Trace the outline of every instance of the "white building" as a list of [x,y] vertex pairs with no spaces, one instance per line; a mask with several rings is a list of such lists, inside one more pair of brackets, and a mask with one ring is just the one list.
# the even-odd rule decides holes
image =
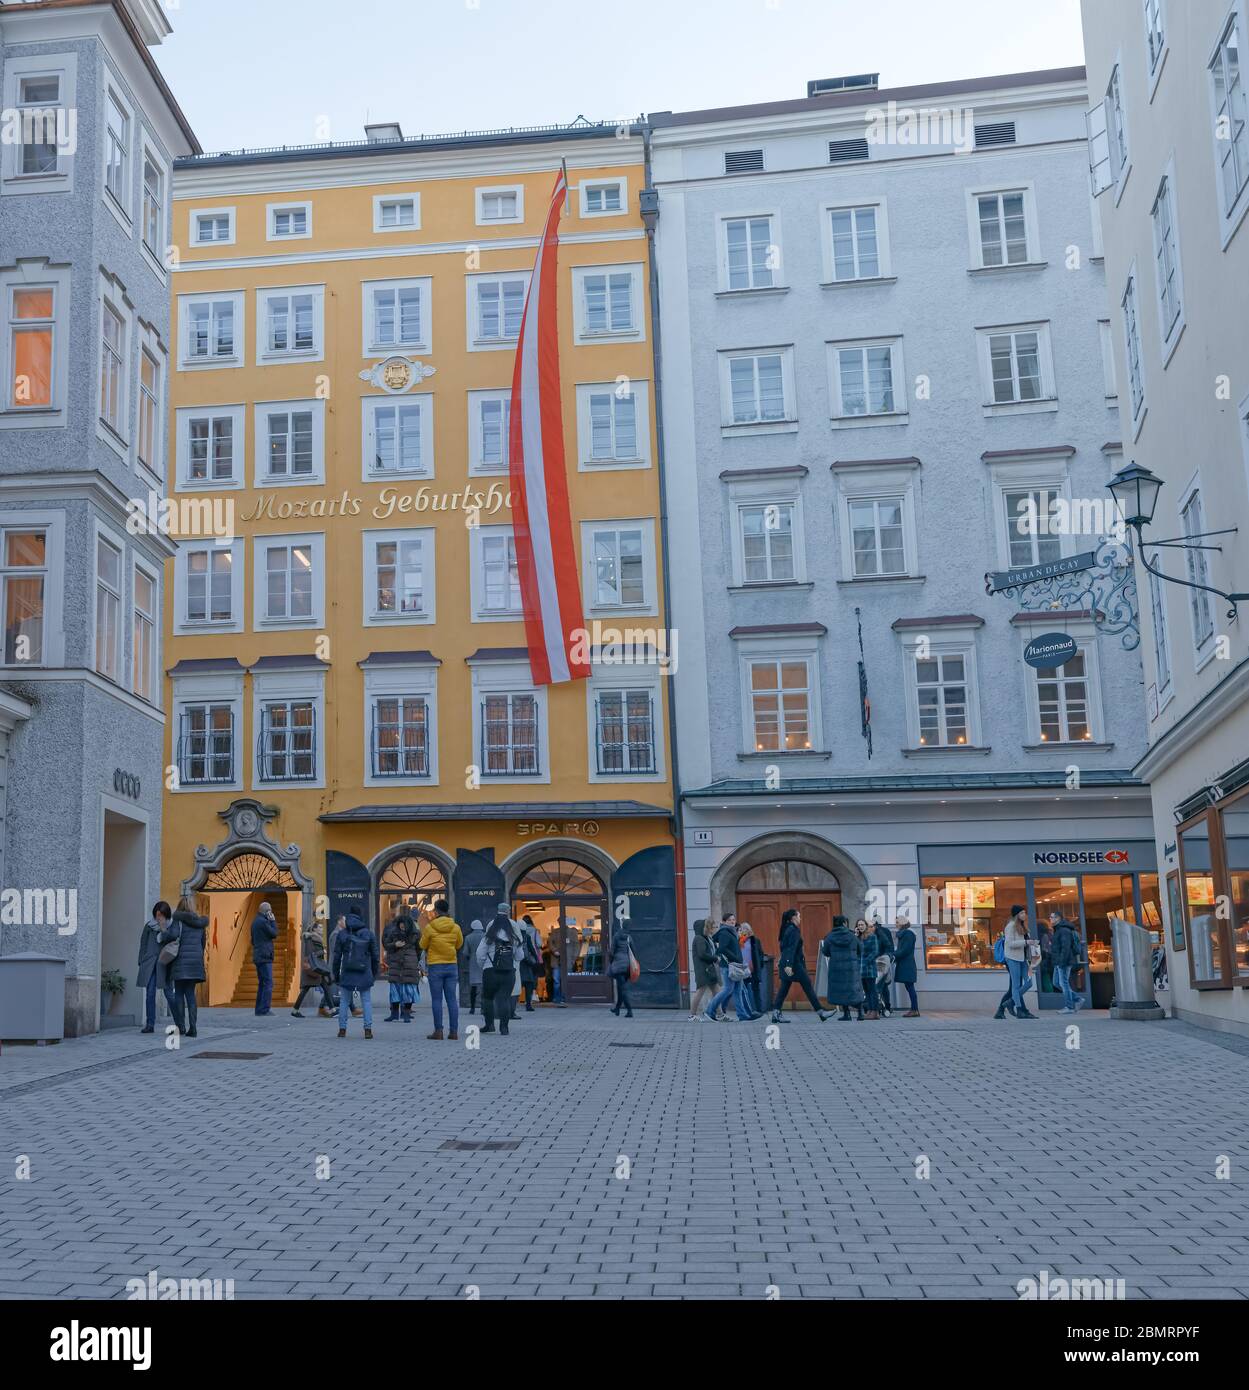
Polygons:
[[[1237,0],[1085,0],[1084,29],[1092,103],[1091,144],[1112,309],[1124,456],[1163,480],[1152,523],[1144,528],[1146,559],[1168,579],[1148,578],[1144,649],[1149,748],[1135,772],[1151,785],[1159,862],[1169,905],[1173,1002],[1179,1016],[1225,1030],[1249,1032],[1249,612],[1216,595],[1169,580],[1191,581],[1229,594],[1249,592],[1249,120],[1247,116],[1249,5]],[[1209,533],[1202,548],[1152,547],[1149,543]]]
[[[1092,946],[1091,1003],[1110,1002],[1109,915],[1160,920],[1148,793],[1131,771],[1143,751],[1143,691],[1133,633],[1099,621],[1079,574],[1059,583],[1041,612],[1039,587],[988,597],[985,572],[1058,564],[1098,546],[1091,511],[1120,463],[1106,293],[1088,180],[1084,70],[1079,68],[882,91],[871,76],[813,84],[805,99],[651,117],[663,351],[671,583],[681,654],[676,690],[685,833],[687,921],[736,909],[774,951],[780,910],[800,905],[809,966],[833,914],[876,908],[889,923],[928,896],[920,956],[920,1006],[983,1006],[1004,987],[991,944],[1012,905],[1043,914],[1056,905],[1083,926]],[[1073,639],[1065,665],[1037,670],[1022,659],[1030,639],[1056,631]],[[1043,1005],[1059,1002],[1043,971]]]

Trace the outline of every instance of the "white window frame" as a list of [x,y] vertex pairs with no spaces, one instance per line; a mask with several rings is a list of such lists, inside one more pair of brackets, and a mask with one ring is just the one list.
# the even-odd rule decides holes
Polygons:
[[[101,188],[104,202],[129,237],[133,227],[134,175],[136,150],[142,147],[133,104],[116,81],[112,79],[110,70],[106,68],[106,79],[101,88],[100,123],[102,142]],[[109,186],[110,146],[109,110],[110,102],[114,102],[125,118],[125,157],[120,177],[122,186],[116,194]]]
[[[130,601],[128,606],[131,649],[129,689],[135,697],[158,707],[162,705],[160,672],[161,626],[162,609],[161,579],[156,567],[144,561],[132,549],[130,568]],[[138,575],[145,577],[152,584],[153,608],[149,616],[151,627],[148,680],[149,693],[145,694],[135,689],[139,671],[140,652],[137,640],[140,612],[138,604]]]
[[[664,758],[664,714],[662,682],[657,665],[652,664],[594,665],[591,677],[586,683],[587,747],[587,778],[590,783],[660,782],[666,777]],[[638,770],[600,771],[598,765],[598,699],[603,693],[644,692],[651,698],[652,771],[647,772]]]
[[[1218,624],[1213,602],[1215,596],[1205,591],[1188,588],[1190,631],[1196,671],[1200,671],[1213,657],[1217,649]],[[1205,497],[1199,473],[1194,475],[1182,492],[1178,510],[1182,534],[1186,537],[1211,529],[1205,514]],[[1209,560],[1204,550],[1186,547],[1183,552],[1186,576],[1190,583],[1211,585]],[[1197,525],[1191,532],[1189,517],[1194,508]],[[1202,628],[1207,622],[1208,627],[1203,636]],[[1198,616],[1204,612],[1204,621]]]
[[[266,240],[272,242],[311,239],[313,235],[313,206],[311,201],[284,201],[266,204]],[[305,213],[305,230],[301,232],[278,232],[277,227],[278,214],[300,212]]]
[[[165,260],[170,238],[170,225],[172,178],[169,162],[144,132],[141,142],[139,242],[143,253],[162,283],[167,282],[168,275]],[[148,187],[146,177],[146,166],[149,161],[157,169],[160,179],[159,225],[157,231],[159,245],[154,247],[148,243]]]
[[[475,221],[478,226],[515,225],[523,223],[525,219],[523,184],[494,184],[474,188]],[[484,205],[486,197],[493,195],[505,195],[510,193],[516,195],[515,215],[503,217],[486,217]]]
[[[1178,220],[1178,200],[1175,196],[1175,165],[1173,157],[1168,163],[1158,187],[1151,211],[1158,318],[1162,357],[1164,369],[1170,361],[1186,325],[1185,300]],[[1174,312],[1168,321],[1168,299],[1174,295]],[[1170,234],[1167,240],[1160,220],[1165,212],[1166,226]]]
[[[944,625],[924,634],[908,628],[901,636],[906,701],[908,752],[932,749],[947,752],[961,748],[983,749],[983,738],[980,712],[976,630],[972,625],[957,627]],[[964,660],[964,685],[966,692],[966,743],[921,743],[917,660],[938,658],[944,656],[961,656]],[[917,654],[926,649],[927,655],[922,658]]]
[[[487,389],[483,390],[470,390],[467,394],[469,418],[468,423],[468,435],[470,447],[469,462],[469,476],[483,476],[499,478],[507,478],[509,470],[508,459],[510,452],[510,405],[512,393],[510,389]],[[506,405],[502,427],[504,431],[503,448],[504,461],[500,463],[487,462],[484,457],[484,434],[481,415],[481,405],[502,400]]]
[[[213,793],[242,790],[244,765],[243,678],[242,672],[172,676],[172,705],[171,762],[178,767],[178,781],[170,790],[175,794]],[[227,781],[188,781],[185,777],[181,744],[185,715],[188,709],[196,706],[223,706],[229,708],[231,716],[231,759],[233,778]]]
[[[253,673],[251,761],[253,787],[325,788],[326,783],[326,747],[324,671],[293,671]],[[310,779],[265,779],[261,777],[260,742],[263,731],[262,710],[271,703],[310,702],[314,705],[314,751],[316,776]]]
[[1227,38],[1234,28],[1237,34],[1240,84],[1243,102],[1249,116],[1249,80],[1247,56],[1249,52],[1249,9],[1242,0],[1234,0],[1221,25],[1207,65],[1216,187],[1215,192],[1221,220],[1221,239],[1223,250],[1227,247],[1249,208],[1249,119],[1246,123],[1245,166],[1240,186],[1229,204],[1224,171],[1224,154],[1236,155],[1227,149],[1228,142],[1219,137],[1219,112],[1214,74],[1216,65],[1220,65]]
[[[99,275],[100,308],[97,323],[97,371],[94,385],[97,399],[96,434],[124,458],[129,459],[131,443],[131,416],[135,347],[135,318],[133,305],[122,282],[102,270]],[[105,358],[104,330],[106,315],[111,310],[122,325],[122,347],[118,372],[119,407],[116,426],[103,415],[102,387]]]
[[[576,387],[578,468],[582,472],[596,472],[651,468],[649,382],[630,377],[622,382],[578,383]],[[591,397],[609,394],[616,400],[623,389],[633,399],[634,423],[637,452],[633,457],[592,458],[592,428]],[[615,437],[615,420],[613,407],[613,442]]]
[[1124,336],[1125,359],[1129,389],[1130,418],[1132,422],[1134,439],[1138,436],[1147,411],[1147,388],[1142,337],[1140,329],[1140,300],[1137,288],[1139,284],[1137,265],[1134,260],[1130,266],[1120,304]]
[[[650,518],[613,518],[580,522],[584,611],[586,616],[657,616],[657,574],[654,519]],[[610,604],[596,602],[597,582],[595,547],[595,533],[627,531],[640,531],[643,597],[639,604]]]
[[1133,166],[1133,146],[1129,135],[1123,76],[1122,54],[1117,52],[1104,94],[1107,144],[1116,207],[1121,199]]
[[1105,397],[1108,405],[1117,404],[1118,400],[1117,375],[1115,360],[1112,328],[1110,319],[1098,319],[1099,340],[1102,360]]
[[[1170,31],[1167,10],[1168,0],[1143,0],[1146,68],[1149,85],[1149,98],[1152,102],[1170,48]],[[1155,19],[1161,42],[1156,48],[1153,39]]]
[[[66,572],[65,557],[66,512],[62,511],[0,511],[0,568],[3,568],[5,536],[8,532],[44,532],[44,566],[13,567],[13,571],[5,569],[5,574],[16,571],[22,576],[28,570],[43,576],[43,594],[41,654],[39,660],[6,664],[5,644],[0,634],[0,670],[14,673],[31,669],[38,670],[63,667],[65,663],[65,638],[63,598]],[[0,605],[4,600],[4,582],[0,579]]]
[[[278,363],[320,361],[324,359],[325,345],[324,314],[325,285],[312,285],[264,287],[256,291],[256,365],[262,365]],[[311,297],[313,346],[306,349],[295,348],[275,349],[269,346],[269,306],[271,301],[285,298],[289,303],[296,297]],[[293,322],[288,320],[288,331],[293,330]]]
[[[477,273],[466,275],[466,316],[467,348],[469,352],[496,351],[515,351],[519,338],[519,323],[516,337],[484,337],[479,335],[478,286],[484,283],[510,281],[520,281],[523,285],[521,299],[522,311],[528,295],[531,272],[526,270]],[[501,327],[505,326],[500,302]]]
[[[243,601],[245,584],[245,541],[239,537],[224,544],[217,544],[210,540],[181,541],[175,554],[173,634],[179,636],[207,633],[239,633],[244,631]],[[189,588],[189,560],[191,555],[200,551],[215,552],[228,551],[231,556],[230,579],[230,599],[231,615],[229,619],[189,619],[188,614]],[[207,581],[207,609],[211,613],[211,564]]]
[[[321,532],[279,533],[253,536],[253,623],[255,631],[316,629],[324,626],[325,604],[325,534]],[[311,600],[312,610],[310,617],[269,617],[267,611],[267,556],[270,549],[277,546],[289,548],[306,547],[311,550],[313,571]]]
[[[134,455],[136,467],[158,484],[163,482],[166,475],[166,431],[168,425],[166,407],[168,384],[168,354],[154,327],[140,321],[138,325],[138,347],[135,356],[135,381],[136,421],[134,433]],[[143,385],[143,367],[145,356],[155,364],[156,382],[152,424],[151,459],[145,460],[139,455],[144,433],[144,404],[148,394]]]
[[[362,396],[362,479],[367,482],[383,482],[390,479],[432,478],[434,474],[434,393],[430,392]],[[406,405],[418,406],[419,412],[419,439],[420,465],[415,469],[399,467],[384,470],[373,466],[376,450],[376,417],[379,409],[394,408],[397,412]]]
[[[630,209],[627,177],[593,178],[583,177],[579,185],[579,215],[581,219],[592,219],[627,216]],[[619,209],[593,210],[589,207],[589,194],[591,189],[605,189],[613,186],[618,189],[620,204]]]
[[1167,610],[1167,587],[1157,575],[1149,572],[1149,602],[1153,640],[1153,660],[1156,690],[1160,710],[1174,694],[1173,664],[1170,643],[1169,618]]
[[[1083,680],[1086,685],[1088,738],[1063,741],[1050,741],[1042,738],[1040,703],[1040,671],[1024,662],[1023,652],[1030,641],[1054,629],[1053,619],[1041,612],[1029,615],[1029,620],[1017,623],[1018,664],[1024,683],[1023,702],[1026,712],[1027,745],[1030,751],[1061,750],[1105,744],[1106,737],[1099,647],[1095,623],[1090,619],[1066,619],[1060,625],[1064,633],[1075,640],[1078,653],[1084,656],[1085,676],[1060,678],[1060,680]],[[1066,717],[1064,708],[1060,715],[1060,722]]]
[[[1007,510],[1008,494],[1045,490],[1070,503],[1072,486],[1067,461],[1029,460],[1023,455],[1021,461],[994,466],[990,471],[994,516],[993,527],[999,567],[1003,571],[1019,567],[1012,564],[1010,553],[1010,520]],[[1065,558],[1077,552],[1077,538],[1064,529],[1059,534],[1060,558]]]
[[[365,699],[363,785],[367,787],[410,786],[439,786],[438,751],[438,665],[427,662],[391,663],[375,667],[366,666],[364,672]],[[428,772],[425,776],[377,775],[374,771],[372,744],[376,705],[379,699],[406,698],[424,700],[426,708],[426,753]]]
[[[432,352],[432,277],[411,277],[407,278],[364,281],[362,285],[362,355],[367,358],[379,358],[394,354],[427,353]],[[393,343],[381,343],[378,338],[374,296],[376,291],[392,291],[397,295],[399,291],[414,288],[419,292],[420,336],[415,340],[403,340],[398,338]],[[396,334],[401,330],[396,317]]]
[[[552,763],[548,713],[548,685],[534,686],[528,661],[470,660],[472,703],[472,736],[471,763],[481,769],[481,786],[550,783],[552,774]],[[479,762],[483,753],[483,706],[486,695],[532,695],[535,700],[535,721],[537,741],[538,771],[533,774],[486,775],[484,764]]]
[[[747,212],[717,213],[716,224],[716,239],[718,258],[718,292],[728,296],[765,294],[788,289],[784,277],[784,260],[780,210],[773,208]],[[753,262],[747,261],[751,283],[744,286],[732,286],[729,258],[729,224],[739,222],[751,223],[765,220],[768,224],[767,250],[769,259],[774,255],[776,264],[767,268],[771,278],[768,284],[755,284]]]
[[[182,492],[237,490],[246,486],[247,464],[246,406],[242,403],[233,405],[180,407],[175,412],[176,490]],[[231,476],[226,479],[216,480],[211,478],[195,479],[191,477],[191,425],[196,419],[231,419],[233,448]],[[210,425],[209,438],[209,467],[211,472],[212,430]]]
[[[909,397],[903,353],[903,341],[901,335],[841,341],[831,341],[826,344],[826,357],[829,379],[830,421],[834,428],[869,427],[875,425],[901,425],[909,422]],[[842,393],[840,353],[844,351],[864,353],[872,348],[888,348],[890,353],[890,371],[894,410],[851,414],[846,412]]]
[[[778,492],[774,486],[753,496],[749,489],[740,485],[732,485],[729,490],[730,496],[729,520],[732,538],[731,554],[732,564],[731,580],[734,588],[756,590],[793,587],[807,582],[801,493],[796,489],[790,492]],[[746,568],[744,512],[765,508],[789,509],[793,573],[791,577],[752,579],[747,577]],[[768,569],[772,569],[772,559],[769,546]]]
[[[644,317],[643,268],[640,263],[622,263],[618,264],[573,266],[574,344],[581,345],[646,341]],[[600,276],[610,277],[626,272],[630,277],[630,303],[631,325],[628,329],[589,330],[587,326],[587,308],[585,296],[585,285],[588,278]]]
[[[919,463],[909,462],[883,465],[872,468],[836,470],[834,474],[837,488],[836,507],[840,546],[840,575],[842,582],[860,584],[884,584],[918,577],[918,531],[916,498]],[[851,509],[854,504],[901,500],[904,556],[904,567],[902,573],[872,576],[856,574]]]
[[58,83],[58,98],[54,107],[31,108],[64,112],[66,141],[56,143],[57,161],[55,170],[44,173],[22,173],[20,167],[21,150],[25,147],[19,142],[0,141],[0,194],[25,195],[72,191],[74,182],[76,125],[78,115],[77,94],[77,53],[70,51],[23,55],[10,50],[4,61],[3,107],[6,112],[18,112],[21,108],[20,95],[23,79],[56,78]]
[[488,539],[504,537],[514,542],[514,530],[510,524],[469,527],[470,545],[470,593],[473,623],[517,622],[523,618],[523,607],[519,598],[515,608],[503,609],[493,609],[484,607],[486,592],[484,565],[484,542]]
[[[432,527],[366,529],[362,534],[363,622],[366,627],[419,626],[434,624],[436,620],[436,529]],[[385,612],[378,609],[376,601],[378,589],[376,550],[377,544],[391,542],[397,545],[405,541],[414,541],[420,545],[422,607],[419,611]]]
[[[300,399],[256,402],[254,406],[253,485],[258,488],[320,486],[326,482],[325,441],[325,399]],[[268,471],[269,451],[269,420],[272,415],[310,412],[312,419],[312,473],[295,475],[272,474]]]
[[[178,295],[178,369],[185,371],[202,371],[235,368],[245,365],[246,319],[246,296],[243,290],[212,293],[198,292]],[[210,304],[231,302],[233,318],[233,352],[228,355],[209,354],[205,357],[193,357],[189,351],[192,325],[191,310],[195,306],[206,302]]]
[[[754,759],[820,757],[827,752],[824,741],[820,671],[819,636],[802,634],[789,637],[772,636],[739,641],[737,654],[739,690],[740,728],[740,755]],[[805,663],[807,670],[807,715],[810,746],[799,749],[761,749],[756,746],[758,737],[755,723],[751,672],[754,664]]]
[[[991,274],[1006,273],[1036,268],[1045,263],[1041,260],[1039,231],[1036,208],[1035,185],[1031,179],[1017,182],[989,185],[966,190],[965,201],[969,237],[970,271]],[[999,200],[999,216],[1002,197],[1009,194],[1022,194],[1027,243],[1025,261],[999,265],[988,265],[984,259],[979,213],[979,198],[996,196]]]
[[[48,261],[23,260],[18,266],[0,267],[0,315],[3,319],[3,336],[0,340],[0,371],[4,394],[0,401],[0,429],[32,427],[38,428],[63,427],[68,423],[68,371],[70,324],[70,268],[51,268]],[[10,395],[14,381],[16,324],[36,322],[13,318],[15,292],[51,290],[53,297],[52,316],[47,322],[52,334],[50,400],[48,405],[20,405],[12,403]]]
[[[847,285],[876,283],[894,279],[891,262],[887,199],[882,196],[850,202],[829,202],[821,204],[820,215],[823,287],[831,288]],[[833,214],[843,212],[854,214],[870,210],[875,214],[877,267],[877,274],[869,276],[857,275],[841,279],[836,278],[836,271],[832,225]],[[856,216],[855,262],[858,270],[857,220]]]
[[[1006,324],[977,328],[977,349],[980,368],[982,395],[982,411],[985,419],[996,416],[1052,412],[1058,409],[1058,404],[1049,321]],[[1007,335],[1012,336],[1012,382],[1018,382],[1018,351],[1015,337],[1023,333],[1036,333],[1038,341],[1038,358],[1041,396],[1036,400],[995,401],[992,368],[991,342],[992,338]]]
[[[190,209],[188,213],[188,244],[191,248],[235,245],[236,239],[236,209],[233,205],[221,207],[198,207]],[[223,217],[228,218],[228,235],[223,239],[200,239],[200,220],[206,218],[219,219]]]
[[[95,518],[92,533],[92,567],[90,633],[90,670],[122,689],[128,688],[127,644],[125,638],[129,609],[127,587],[127,548],[122,536]],[[116,631],[113,644],[113,673],[103,670],[99,666],[99,595],[102,582],[99,575],[99,556],[101,546],[106,546],[116,552],[118,561],[118,578],[115,596],[117,607]]]
[[[793,344],[720,350],[718,357],[721,394],[721,431],[723,438],[760,433],[795,432],[798,426]],[[778,420],[766,420],[738,421],[734,420],[731,378],[731,363],[744,358],[756,359],[767,356],[779,356],[781,360],[782,386],[784,413]]]
[[[419,192],[391,194],[378,194],[373,196],[373,230],[374,234],[391,235],[417,231],[421,229],[421,197]],[[413,206],[414,220],[410,223],[400,223],[393,226],[383,225],[384,207],[391,205],[406,204]]]

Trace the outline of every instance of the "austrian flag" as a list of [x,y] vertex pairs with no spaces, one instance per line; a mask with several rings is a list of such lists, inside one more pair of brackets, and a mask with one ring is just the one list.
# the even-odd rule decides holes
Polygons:
[[566,195],[566,179],[562,170],[556,181],[525,304],[515,362],[510,415],[510,479],[515,546],[532,679],[535,684],[550,684],[589,677],[590,668],[584,657],[584,624],[566,478],[560,381],[557,306],[557,266],[558,222]]

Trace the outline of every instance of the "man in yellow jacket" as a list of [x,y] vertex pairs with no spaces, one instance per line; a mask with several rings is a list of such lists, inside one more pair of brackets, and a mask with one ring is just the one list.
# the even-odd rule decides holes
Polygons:
[[458,953],[463,941],[463,934],[459,925],[448,916],[449,904],[444,898],[434,903],[435,915],[421,928],[420,945],[425,954],[433,1013],[434,1031],[427,1037],[431,1040],[443,1040],[443,1002],[445,996],[449,1017],[448,1040],[457,1040],[459,1011],[458,992]]

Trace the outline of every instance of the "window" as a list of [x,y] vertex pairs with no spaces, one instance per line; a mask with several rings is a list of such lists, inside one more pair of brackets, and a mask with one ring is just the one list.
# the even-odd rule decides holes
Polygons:
[[792,502],[767,502],[742,505],[738,507],[742,560],[742,583],[749,584],[791,582],[796,579],[794,534],[796,504]]
[[129,201],[131,123],[130,114],[116,94],[109,90],[106,103],[106,133],[104,181],[106,190],[126,217],[130,216]]
[[541,772],[539,753],[537,697],[532,693],[500,693],[488,693],[481,702],[481,725],[482,735],[481,772],[484,777],[534,776]]
[[430,774],[428,704],[423,696],[386,695],[373,698],[372,705],[371,776],[377,778],[426,778]]
[[855,578],[901,575],[907,572],[904,520],[904,499],[896,498],[854,500],[849,503],[849,521],[853,547],[853,574]]
[[223,406],[214,408],[183,408],[176,413],[179,486],[194,487],[235,484],[242,485],[244,463],[243,450],[244,406]]
[[165,238],[164,196],[165,182],[164,170],[151,153],[145,151],[144,160],[143,184],[142,240],[144,246],[157,260],[162,260]]
[[432,621],[434,614],[434,532],[432,527],[392,532],[364,532],[365,623],[370,625],[391,622]]
[[[922,877],[921,906],[926,971],[1002,970],[993,957],[994,941],[1002,933],[1011,906],[1028,903],[1027,882],[1023,876],[981,874],[974,877],[945,874]],[[1056,887],[1070,887],[1074,892],[1076,880],[1072,878]],[[1078,900],[1071,919],[1079,922]]]
[[297,536],[287,535],[255,538],[255,625],[257,629],[270,626],[317,627],[323,622],[324,602],[324,535],[318,533]]
[[753,216],[722,219],[724,270],[723,287],[730,291],[770,288],[778,283],[774,273],[779,267],[779,248],[772,237],[772,216]]
[[950,746],[968,744],[968,712],[966,658],[963,654],[944,654],[915,660],[913,670],[918,711],[920,746]]
[[470,472],[477,474],[507,472],[510,454],[510,391],[481,391],[469,393]]
[[979,194],[976,199],[979,235],[981,266],[987,268],[1028,263],[1030,259],[1028,231],[1024,190]]
[[320,358],[323,350],[323,318],[324,288],[317,286],[286,290],[261,290],[257,292],[257,360],[272,360],[278,358]]
[[576,342],[583,343],[612,338],[640,336],[641,288],[640,266],[615,266],[588,268],[573,267],[574,294],[578,307],[576,318]]
[[804,751],[812,748],[811,663],[806,659],[752,659],[748,661],[750,706],[750,724],[754,750],[759,752]]
[[121,615],[122,593],[122,549],[97,535],[96,544],[95,657],[95,670],[113,681],[120,681],[122,665],[122,640]]
[[476,220],[478,224],[493,223],[517,223],[523,221],[523,187],[519,185],[482,188],[476,189]]
[[918,459],[881,460],[872,466],[856,463],[845,466],[834,465],[833,474],[836,485],[840,583],[863,583],[904,580],[917,577],[918,533],[916,522],[916,493],[921,466]]
[[1156,73],[1162,60],[1166,47],[1166,36],[1164,24],[1163,0],[1144,0],[1144,19],[1147,50],[1148,70],[1151,75]]
[[186,619],[187,624],[204,623],[229,623],[234,618],[234,556],[231,549],[209,546],[190,550],[186,556]]
[[15,528],[0,529],[0,603],[4,624],[3,665],[40,665],[45,659],[45,618],[49,579],[49,532],[43,528]]
[[1109,320],[1099,320],[1098,327],[1103,370],[1105,396],[1108,402],[1117,401],[1118,394],[1111,325]]
[[282,781],[311,781],[317,779],[316,701],[309,699],[264,701],[261,705],[261,725],[258,748],[258,779],[263,782]]
[[374,224],[373,228],[375,232],[389,232],[418,229],[420,224],[419,209],[419,195],[412,194],[401,196],[375,196],[373,201],[374,213]]
[[404,350],[429,349],[427,329],[430,279],[419,279],[373,283],[364,287],[366,313],[364,351],[366,356]]
[[57,121],[63,114],[60,74],[19,76],[17,108],[15,114],[19,144],[16,168],[21,176],[56,175],[60,170]]
[[505,347],[515,344],[519,336],[529,278],[527,273],[508,276],[470,277],[468,282],[470,350],[481,347]]
[[254,408],[256,437],[255,444],[255,485],[260,486],[279,484],[310,484],[324,482],[324,400],[257,403]]
[[1117,63],[1112,71],[1105,98],[1106,131],[1109,147],[1111,176],[1117,188],[1121,188],[1130,170],[1130,160],[1127,131],[1122,92],[1120,67]]
[[1216,159],[1220,172],[1224,217],[1230,219],[1249,181],[1249,113],[1247,107],[1241,28],[1243,21],[1241,11],[1232,13],[1220,38],[1210,65],[1214,112],[1214,128]]
[[136,565],[133,570],[132,688],[134,694],[148,701],[155,702],[156,604],[157,587],[155,578]]
[[1191,983],[1198,989],[1223,988],[1249,983],[1249,800],[1244,787],[1179,826],[1177,835],[1183,881]]
[[1134,270],[1129,276],[1121,304],[1124,322],[1126,358],[1128,371],[1133,419],[1139,419],[1145,401],[1145,391],[1143,375],[1143,364],[1137,306],[1135,274]]
[[[1188,580],[1192,584],[1209,585],[1209,570],[1205,550],[1198,547],[1205,543],[1200,540],[1205,531],[1203,501],[1199,491],[1193,490],[1181,513],[1184,536],[1189,543],[1184,550]],[[1194,647],[1199,657],[1212,641],[1214,634],[1213,613],[1210,594],[1202,590],[1189,589],[1190,610]]]
[[1151,615],[1153,628],[1156,686],[1159,696],[1163,695],[1171,686],[1171,662],[1165,598],[1161,581],[1156,574],[1150,571],[1149,582]]
[[1024,413],[1057,409],[1049,324],[1027,324],[978,330],[978,339],[985,415]]
[[243,296],[239,293],[181,299],[182,347],[182,361],[185,366],[212,366],[233,364],[238,361],[242,336]]
[[232,244],[235,240],[235,208],[230,208],[195,210],[190,214],[191,220],[191,241],[193,245]]
[[1040,740],[1044,743],[1067,743],[1091,740],[1089,674],[1086,668],[1087,654],[1081,649],[1061,667],[1035,669],[1034,677],[1039,716]]
[[139,392],[139,407],[137,453],[138,461],[155,474],[160,474],[161,422],[161,364],[145,346],[140,353]]
[[267,240],[288,239],[306,239],[312,236],[312,208],[310,202],[282,205],[268,204],[267,209],[268,227]]
[[836,283],[865,279],[874,279],[889,274],[882,257],[884,221],[883,205],[826,209],[826,280]]
[[1061,488],[1038,487],[1023,489],[1010,489],[1003,492],[1009,567],[1017,568],[1050,563],[1062,558],[1062,540],[1060,528],[1052,522],[1062,495]]
[[234,706],[229,703],[207,703],[183,704],[179,716],[178,768],[181,785],[195,786],[234,782],[235,725]]
[[580,213],[583,218],[617,215],[627,210],[626,180],[622,179],[583,181],[580,185]]
[[[902,414],[895,397],[895,355],[901,351],[897,342],[880,342],[832,347],[833,361],[833,414],[835,418],[877,415]],[[901,377],[900,367],[896,374]]]
[[30,286],[12,285],[8,290],[8,360],[10,364],[4,408],[12,410],[45,410],[54,404],[54,348],[57,329],[57,292],[54,286]]
[[125,423],[124,383],[126,348],[126,325],[122,316],[114,306],[106,300],[102,306],[102,343],[100,399],[100,418],[118,437],[123,434]]
[[589,415],[589,440],[588,461],[595,463],[637,460],[640,456],[637,426],[636,398],[632,390],[606,387],[590,390],[584,398]]
[[728,355],[722,353],[722,386],[725,404],[724,421],[725,425],[750,425],[790,421],[793,417],[789,399],[792,391],[790,349]]
[[592,557],[594,572],[592,601],[595,608],[622,608],[643,606],[646,601],[645,560],[642,527],[611,528],[594,526],[591,533]]
[[654,720],[654,695],[650,689],[599,689],[594,694],[596,768],[599,775],[652,774],[656,771]]
[[365,477],[428,475],[432,470],[432,395],[417,397],[364,398],[362,403],[364,412]]
[[476,620],[520,617],[522,610],[520,582],[514,537],[511,526],[481,526],[472,529],[470,543],[475,551],[472,578],[474,615]]
[[1152,210],[1157,285],[1160,304],[1160,327],[1164,348],[1175,334],[1182,312],[1181,280],[1174,219],[1175,211],[1170,177],[1163,177]]

